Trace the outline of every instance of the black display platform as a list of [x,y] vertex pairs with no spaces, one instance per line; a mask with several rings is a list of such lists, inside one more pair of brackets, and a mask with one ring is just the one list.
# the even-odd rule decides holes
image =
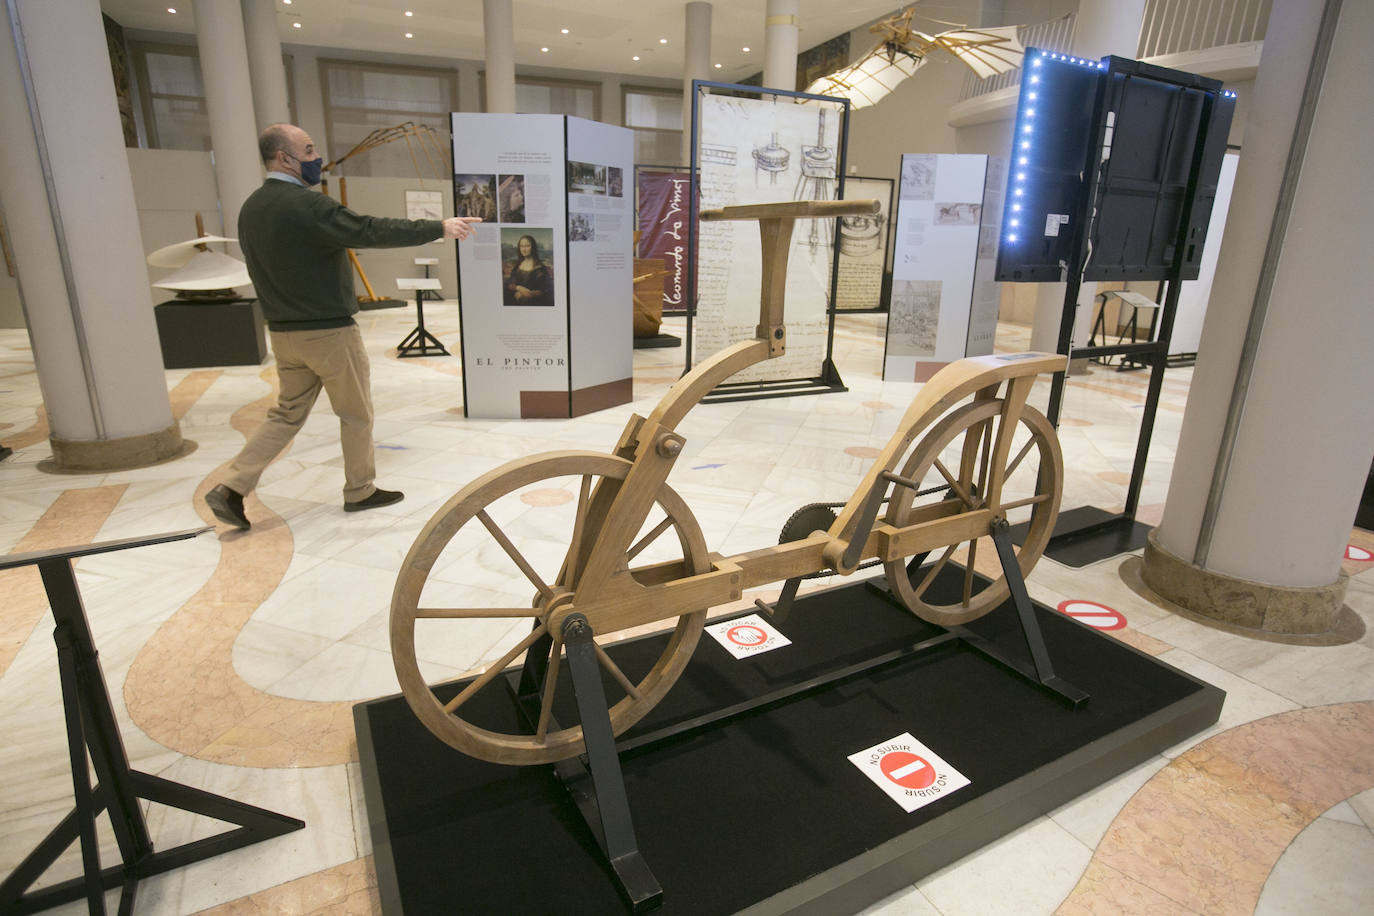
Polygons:
[[[1081,506],[1060,513],[1053,531],[1044,551],[1044,556],[1072,568],[1081,568],[1101,560],[1138,550],[1146,545],[1152,527],[1124,514],[1110,512],[1094,506]],[[1013,542],[1019,545],[1023,543],[1028,527],[1028,522],[1010,527]]]
[[241,299],[222,302],[185,302],[173,300],[155,306],[155,317],[165,369],[172,369],[261,364],[267,351],[264,317],[256,299]]
[[681,338],[671,334],[662,333],[645,337],[633,337],[633,349],[678,347],[682,345]]
[[[663,889],[663,914],[853,912],[990,842],[1216,722],[1224,693],[1042,605],[1035,605],[1058,674],[1092,695],[1077,712],[958,641],[691,736],[622,752],[621,760],[639,847]],[[593,838],[549,766],[511,767],[482,763],[449,748],[423,728],[399,695],[354,707],[362,774],[383,910],[392,914],[542,912],[612,914],[626,911]],[[912,617],[870,584],[857,583],[801,598],[780,628],[793,645],[736,662],[707,634],[679,683],[624,740],[907,646],[944,632]],[[908,815],[846,758],[908,731],[970,779],[972,783]],[[1026,657],[1025,644],[1010,604],[969,627],[1013,656]],[[488,689],[463,706],[465,717],[510,732],[518,715],[499,691]],[[662,636],[613,645],[608,651],[627,672],[648,664]],[[957,587],[958,571],[948,569],[935,589]],[[559,700],[571,704],[571,689],[559,689]]]

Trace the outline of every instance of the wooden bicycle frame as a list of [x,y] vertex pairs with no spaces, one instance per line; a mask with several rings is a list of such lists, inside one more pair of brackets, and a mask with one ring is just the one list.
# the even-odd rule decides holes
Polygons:
[[[1065,356],[1035,353],[967,358],[945,369],[918,393],[891,438],[828,531],[817,531],[803,539],[725,557],[712,553],[709,571],[687,576],[681,561],[639,568],[631,576],[626,561],[638,552],[630,539],[641,529],[685,442],[675,427],[704,396],[735,373],[785,352],[784,291],[789,247],[795,220],[877,213],[877,201],[795,201],[702,211],[702,220],[758,219],[764,260],[759,322],[754,339],[737,343],[704,360],[675,383],[648,418],[632,416],[620,438],[614,454],[633,463],[623,480],[602,479],[575,531],[561,583],[563,599],[549,605],[548,632],[559,633],[568,614],[583,612],[597,631],[605,633],[669,618],[737,600],[745,589],[829,569],[848,575],[865,559],[895,560],[983,536],[1000,515],[1001,473],[1028,393],[1039,373],[1063,370]],[[979,495],[983,508],[959,511],[970,499],[943,501],[918,511],[910,523],[898,528],[875,519],[891,473],[916,436],[948,409],[971,395],[976,399],[993,399],[1003,381],[1008,381],[986,490]],[[977,459],[978,441],[965,441],[960,470],[966,472]],[[666,530],[667,520],[641,540],[645,545]]]

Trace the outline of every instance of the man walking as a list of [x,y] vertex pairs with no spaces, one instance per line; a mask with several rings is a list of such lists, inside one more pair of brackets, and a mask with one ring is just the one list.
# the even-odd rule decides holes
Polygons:
[[259,136],[259,148],[267,173],[265,183],[245,200],[238,219],[238,240],[269,329],[279,382],[278,402],[231,463],[226,478],[206,494],[205,501],[217,519],[240,530],[251,527],[243,506],[244,496],[252,492],[265,468],[291,441],[306,420],[322,388],[339,419],[345,478],[343,510],[360,511],[399,502],[403,493],[376,488],[369,361],[353,316],[358,310],[347,249],[417,246],[441,237],[462,240],[471,235],[474,219],[408,220],[358,215],[326,195],[308,189],[320,182],[322,162],[308,133],[292,124],[274,124]]

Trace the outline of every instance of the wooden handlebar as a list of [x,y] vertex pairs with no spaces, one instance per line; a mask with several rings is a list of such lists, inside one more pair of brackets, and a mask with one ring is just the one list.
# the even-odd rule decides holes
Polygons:
[[855,200],[829,200],[821,201],[807,200],[732,206],[702,211],[699,215],[704,221],[781,218],[787,219],[804,218],[831,218],[861,215],[876,215],[881,207],[876,199]]

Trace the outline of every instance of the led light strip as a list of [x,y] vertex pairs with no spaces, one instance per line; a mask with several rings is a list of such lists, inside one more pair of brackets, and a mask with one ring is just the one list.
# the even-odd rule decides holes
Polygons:
[[[1008,232],[1004,238],[1006,244],[1016,244],[1020,238],[1020,230],[1022,206],[1021,199],[1025,196],[1034,127],[1031,123],[1037,110],[1033,104],[1029,104],[1022,110],[1014,134],[1014,155],[1015,169],[1013,173],[1011,215],[1008,220]],[[1095,61],[1058,53],[1039,52],[1030,58],[1031,73],[1027,78],[1031,87],[1025,94],[1026,102],[1033,103],[1037,101],[1040,90],[1041,74],[1035,71],[1044,66],[1045,60],[1073,64],[1095,70],[1106,70],[1106,61]]]

